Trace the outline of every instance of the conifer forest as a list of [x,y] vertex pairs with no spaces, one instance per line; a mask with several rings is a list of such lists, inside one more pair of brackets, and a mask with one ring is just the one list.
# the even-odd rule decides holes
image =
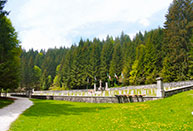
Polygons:
[[170,6],[166,15],[166,20],[163,28],[159,27],[145,32],[138,32],[132,40],[129,35],[128,35],[123,32],[115,38],[108,35],[106,39],[102,40],[95,38],[91,40],[87,39],[87,40],[82,39],[77,43],[68,48],[66,47],[56,48],[45,50],[43,49],[39,51],[32,49],[27,51],[21,48],[15,31],[9,19],[7,18],[8,12],[3,10],[4,4],[2,1],[0,4],[0,87],[7,90],[9,87],[18,88],[33,88],[36,90],[59,90],[82,89],[92,89],[95,82],[98,84],[100,80],[105,84],[104,82],[108,82],[110,87],[150,84],[155,83],[157,77],[164,77],[164,82],[181,81],[193,79],[193,0],[174,0]]

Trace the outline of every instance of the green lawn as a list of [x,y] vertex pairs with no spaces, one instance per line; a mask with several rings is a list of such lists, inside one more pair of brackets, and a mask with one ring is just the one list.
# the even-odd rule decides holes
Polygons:
[[182,93],[160,100],[152,101],[141,103],[112,104],[99,104],[70,102],[50,100],[37,100],[33,99],[34,105],[29,109],[22,114],[11,126],[10,131],[68,131],[75,130],[73,131],[88,130],[92,131],[99,130],[103,130],[110,131],[115,130],[119,131],[132,130],[136,131],[137,130],[161,130],[168,131],[175,130],[173,131],[182,130],[193,130],[193,115],[190,113],[193,112],[193,90],[186,92]]
[[12,99],[11,99],[0,97],[0,108],[2,108],[14,102],[13,101]]

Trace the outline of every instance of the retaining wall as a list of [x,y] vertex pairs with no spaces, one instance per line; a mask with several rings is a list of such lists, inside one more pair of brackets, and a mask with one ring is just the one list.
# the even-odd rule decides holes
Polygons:
[[167,97],[171,96],[178,93],[186,91],[191,90],[193,89],[193,84],[191,85],[184,86],[177,88],[165,91],[164,94],[165,92],[164,96]]
[[[74,90],[56,91],[34,91],[33,95],[45,95],[62,96],[94,96],[103,97],[107,96],[108,97],[112,97],[116,95],[122,95],[127,94],[134,95],[138,94],[136,95],[154,96],[157,96],[157,85],[155,84],[152,84],[150,85],[131,86],[126,87],[112,88],[108,88],[108,90],[104,91],[94,91],[93,89],[85,90]],[[179,82],[163,83],[164,89],[165,90],[169,90],[177,88],[184,86],[193,84],[193,81],[181,81]]]
[[[143,102],[147,101],[161,99],[157,97],[151,97],[143,96],[133,95],[135,96],[126,97],[126,99],[122,100],[120,101],[122,102],[120,102],[118,98],[114,96],[112,97],[106,97],[90,96],[59,96],[43,95],[32,95],[31,98],[39,99],[56,100],[62,100],[75,102],[79,102],[94,103],[120,103],[135,102]],[[26,97],[27,97],[26,95],[22,94],[12,93],[11,96]]]
[[[35,91],[31,96],[31,98],[44,99],[59,100],[63,100],[76,102],[80,102],[99,103],[117,103],[121,101],[115,96],[118,95],[130,95],[127,97],[123,97],[121,98],[123,103],[126,102],[142,102],[151,100],[155,100],[170,96],[181,92],[193,89],[193,81],[186,81],[182,82],[175,82],[162,84],[166,87],[163,88],[165,89],[162,97],[156,97],[157,88],[155,88],[155,85],[153,85],[137,86],[135,90],[135,86],[129,87],[115,88],[111,88],[107,91],[101,91],[95,92],[88,90],[81,90],[61,91]],[[13,93],[12,96],[18,96],[25,97],[28,96],[24,93]],[[153,92],[156,94],[152,96],[147,96],[148,92]],[[166,88],[170,88],[168,89],[166,91]],[[111,95],[106,95],[107,93]],[[142,88],[141,89],[141,90],[138,89]],[[98,93],[98,95],[95,94]],[[143,88],[146,87],[148,88]]]

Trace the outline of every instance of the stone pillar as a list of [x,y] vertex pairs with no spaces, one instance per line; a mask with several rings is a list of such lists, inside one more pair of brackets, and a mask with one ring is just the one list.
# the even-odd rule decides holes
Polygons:
[[108,90],[108,82],[105,83],[106,87],[105,85],[105,90]]
[[96,83],[94,83],[94,91],[96,91]]
[[162,83],[163,78],[159,77],[160,78],[156,78],[157,82],[157,97],[164,97],[164,92],[163,81]]

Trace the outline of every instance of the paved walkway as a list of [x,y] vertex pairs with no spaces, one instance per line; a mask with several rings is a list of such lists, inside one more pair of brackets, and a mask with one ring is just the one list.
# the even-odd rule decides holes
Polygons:
[[6,131],[8,130],[11,123],[17,119],[20,114],[28,108],[33,105],[33,102],[31,101],[27,98],[12,97],[18,99],[16,100],[15,100],[13,104],[7,106],[1,109],[0,110],[0,131]]

